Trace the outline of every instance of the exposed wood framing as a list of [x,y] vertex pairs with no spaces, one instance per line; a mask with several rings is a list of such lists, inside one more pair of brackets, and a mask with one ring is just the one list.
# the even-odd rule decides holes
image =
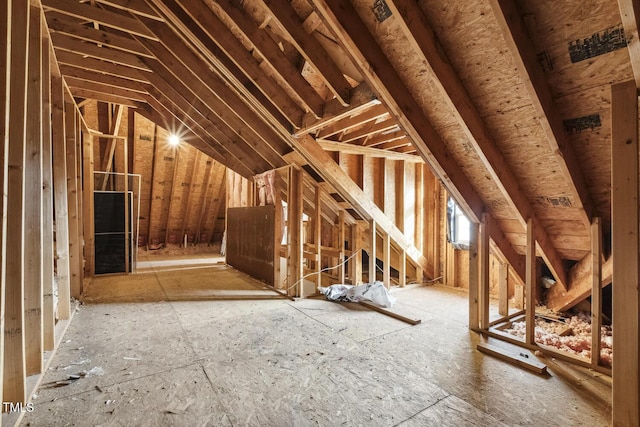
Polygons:
[[[369,250],[368,279],[368,283],[373,283],[376,279],[377,268],[376,267],[376,256],[377,252],[376,247],[376,242],[377,236],[375,220],[370,220],[369,225],[369,242],[368,246]],[[385,265],[385,270],[387,267]]]
[[78,182],[77,151],[78,129],[77,120],[79,115],[76,110],[75,104],[69,103],[65,103],[65,129],[66,151],[67,208],[69,227],[69,256],[70,278],[71,297],[79,298],[82,291],[82,280],[81,276],[82,264],[82,247],[80,235],[80,225],[79,221],[80,207],[78,203],[79,189]]
[[[0,87],[0,148],[1,152],[0,159],[0,186],[2,193],[0,200],[0,327],[3,332],[0,337],[0,381],[4,381],[3,376],[4,367],[5,329],[6,279],[6,260],[7,250],[6,246],[7,224],[7,205],[8,179],[8,161],[10,118],[11,106],[9,96],[11,89],[10,83],[11,55],[11,33],[10,2],[1,2],[0,7],[0,75],[4,78],[3,83]],[[3,395],[3,387],[0,387],[0,399]]]
[[479,324],[481,329],[488,329],[490,318],[489,319],[490,293],[489,272],[490,268],[489,237],[490,223],[493,219],[490,215],[485,213],[482,221],[479,225],[478,236],[478,254],[479,298]]
[[612,247],[613,269],[613,312],[615,319],[613,342],[615,350],[615,362],[613,366],[613,426],[620,426],[640,425],[640,378],[638,374],[640,363],[640,297],[638,289],[640,278],[640,240],[639,231],[640,215],[639,210],[640,188],[639,179],[638,106],[638,95],[635,81],[631,81],[611,86],[612,148]]
[[602,277],[602,230],[601,219],[596,217],[592,220],[591,229],[591,247],[592,273],[591,320],[591,331],[592,335],[591,346],[591,364],[597,367],[600,363],[601,343],[602,332],[601,330],[602,322],[602,291],[601,287]]
[[43,195],[42,170],[42,36],[40,9],[31,5],[29,28],[29,50],[27,92],[27,122],[24,148],[25,152],[24,163],[24,180],[24,236],[23,240],[24,254],[24,324],[25,368],[27,377],[41,373],[43,364],[43,336],[42,332],[43,324],[42,311],[43,269],[42,211]]
[[7,206],[12,208],[7,212],[6,246],[12,250],[6,250],[6,286],[3,301],[5,308],[4,341],[3,402],[24,402],[26,397],[26,388],[24,318],[24,177],[27,95],[27,81],[29,46],[28,42],[30,6],[28,2],[11,2],[10,19],[10,56],[9,60],[11,65],[9,95],[8,151],[7,160],[8,168],[7,185]]
[[636,0],[618,0],[619,8],[625,35],[627,39],[627,46],[631,62],[633,73],[637,88],[640,89],[640,35],[639,31],[640,25],[640,1]]
[[470,225],[470,235],[468,255],[469,259],[469,328],[472,330],[477,330],[480,326],[480,282],[479,257],[479,245],[480,241],[479,228],[479,223],[472,222]]
[[288,273],[287,280],[287,295],[302,296],[303,280],[303,241],[301,237],[302,232],[303,198],[303,187],[302,170],[290,166],[288,178],[288,188],[287,205],[288,209],[287,218],[287,243],[288,247],[287,268]]
[[535,344],[535,316],[536,294],[537,284],[536,277],[536,246],[534,224],[533,218],[527,221],[527,237],[526,260],[525,304],[526,313],[525,318],[526,323],[525,338],[525,343],[531,345]]

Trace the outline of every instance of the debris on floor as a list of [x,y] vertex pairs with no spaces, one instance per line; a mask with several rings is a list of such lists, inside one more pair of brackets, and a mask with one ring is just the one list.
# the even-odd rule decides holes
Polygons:
[[377,282],[363,284],[355,286],[343,284],[337,284],[326,287],[319,287],[318,289],[321,294],[325,295],[328,300],[335,301],[347,301],[351,302],[370,301],[373,303],[386,308],[392,307],[397,299],[391,295],[382,282],[376,281]]

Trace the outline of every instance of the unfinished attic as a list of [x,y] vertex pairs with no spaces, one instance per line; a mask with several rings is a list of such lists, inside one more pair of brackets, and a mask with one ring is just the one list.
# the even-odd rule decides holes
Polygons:
[[631,0],[291,0],[7,0],[0,2],[1,156],[0,352],[4,425],[607,425],[640,426],[640,159],[638,117],[640,4]]

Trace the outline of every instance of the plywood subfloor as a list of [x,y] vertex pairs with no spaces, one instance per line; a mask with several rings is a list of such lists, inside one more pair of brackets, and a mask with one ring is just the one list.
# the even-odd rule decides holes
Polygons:
[[[423,319],[420,325],[412,326],[354,304],[338,304],[319,299],[291,301],[285,299],[184,301],[167,296],[202,292],[203,282],[222,289],[224,283],[236,283],[230,288],[249,292],[254,283],[240,284],[242,275],[216,267],[103,278],[91,284],[88,295],[98,296],[97,286],[117,277],[118,299],[113,292],[103,294],[105,302],[85,303],[76,315],[43,381],[44,385],[86,372],[85,376],[66,386],[39,389],[34,412],[26,414],[22,425],[123,425],[300,426],[315,425],[490,426],[513,425],[608,425],[610,416],[610,385],[601,375],[548,360],[551,377],[543,378],[474,350],[481,338],[467,329],[467,294],[441,287],[421,287],[395,292],[398,312]],[[147,288],[142,294],[125,290]],[[164,291],[165,299],[153,297]]]

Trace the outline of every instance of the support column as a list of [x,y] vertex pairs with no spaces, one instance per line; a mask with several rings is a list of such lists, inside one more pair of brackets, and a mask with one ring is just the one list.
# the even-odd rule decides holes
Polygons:
[[479,227],[478,223],[470,222],[470,229],[469,254],[469,328],[474,330],[479,328],[479,315],[480,311],[479,300],[479,283],[480,279],[479,274],[479,264],[478,260],[479,244]]
[[294,167],[290,167],[289,171],[288,188],[287,238],[288,242],[288,278],[287,283],[288,295],[298,296],[302,296],[303,284],[303,243],[302,234],[303,184],[302,171]]
[[345,265],[345,224],[344,211],[340,210],[338,218],[338,232],[339,254],[339,264],[338,273],[339,283],[344,284],[345,282],[345,274],[346,270]]
[[371,283],[375,282],[376,278],[376,250],[377,252],[376,243],[376,221],[372,219],[369,223],[370,230],[369,253],[369,261],[368,282]]
[[596,217],[592,219],[591,230],[591,245],[592,267],[592,283],[591,306],[591,332],[592,336],[591,355],[591,362],[594,367],[599,365],[600,360],[601,340],[602,310],[602,289],[601,285],[602,279],[602,242],[601,219]]
[[76,149],[77,127],[75,105],[72,103],[65,103],[65,126],[67,179],[67,195],[69,230],[69,256],[71,296],[79,299],[81,292],[82,285],[80,276],[82,247],[79,238],[79,224],[77,175],[77,153]]
[[489,232],[491,217],[485,213],[482,218],[482,222],[479,227],[478,257],[479,279],[479,312],[480,316],[479,323],[481,329],[489,329],[489,298],[490,294],[489,283]]
[[532,219],[527,219],[527,236],[526,259],[526,282],[525,297],[526,321],[525,342],[528,344],[534,344],[535,340],[535,320],[536,282],[536,243],[534,237],[534,225]]
[[390,290],[391,284],[391,256],[390,237],[388,233],[383,233],[383,269],[384,267],[383,276],[383,282],[386,288]]
[[613,291],[613,313],[614,325],[613,346],[615,350],[612,377],[613,426],[632,426],[640,425],[640,392],[639,367],[640,305],[638,287],[640,278],[639,221],[639,169],[638,158],[639,154],[638,137],[638,98],[636,86],[632,81],[611,86],[612,122],[612,221]]
[[5,311],[4,339],[3,402],[24,402],[26,397],[25,382],[24,292],[24,183],[27,83],[29,15],[30,11],[29,2],[23,1],[12,1],[9,15],[11,23],[9,109],[8,132],[9,136],[7,157],[8,169],[7,206],[11,208],[7,212],[6,253],[6,286],[4,299]]

